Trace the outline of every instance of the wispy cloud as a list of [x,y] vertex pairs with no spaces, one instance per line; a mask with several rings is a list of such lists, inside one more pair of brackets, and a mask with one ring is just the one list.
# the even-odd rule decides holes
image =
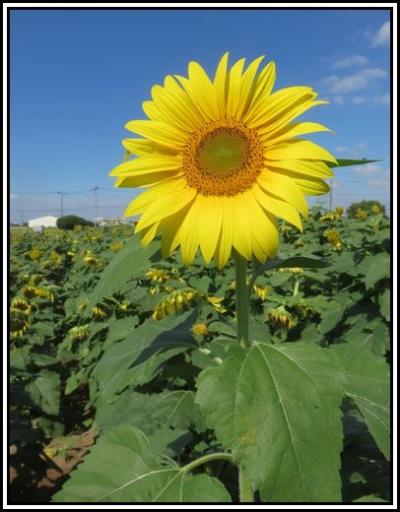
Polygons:
[[356,91],[363,90],[370,87],[371,83],[375,82],[375,81],[386,77],[386,71],[376,67],[374,68],[364,68],[352,74],[343,76],[335,75],[331,75],[321,80],[321,84],[325,87],[327,92],[336,96],[350,93]]
[[367,101],[367,97],[363,96],[354,96],[351,100],[353,104],[361,104],[366,102]]
[[389,45],[390,41],[390,23],[391,22],[387,21],[375,32],[369,35],[370,41],[370,43],[372,47],[378,47],[382,46]]
[[384,95],[376,97],[375,100],[378,103],[389,105],[390,103],[390,95],[388,94],[384,94]]
[[368,61],[367,57],[361,55],[353,54],[352,54],[347,56],[340,59],[334,61],[330,66],[334,69],[341,69],[358,66],[360,67],[365,66],[367,65],[369,61]]
[[364,142],[360,142],[352,146],[340,145],[335,148],[335,153],[338,154],[342,154],[347,158],[355,158],[359,159],[367,157],[365,152],[368,147],[366,143]]
[[381,166],[375,163],[369,163],[360,166],[356,166],[352,168],[353,172],[359,175],[365,176],[376,175],[381,174],[379,175],[384,175],[385,171]]
[[389,187],[390,185],[390,181],[388,180],[371,180],[373,181],[368,181],[368,185],[376,187],[376,186],[381,187]]

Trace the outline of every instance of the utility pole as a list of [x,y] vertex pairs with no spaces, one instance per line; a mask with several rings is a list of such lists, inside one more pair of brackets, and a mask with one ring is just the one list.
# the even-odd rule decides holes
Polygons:
[[62,218],[64,214],[63,199],[63,195],[64,197],[65,193],[60,191],[56,193],[59,194],[61,199],[60,209],[61,215]]
[[99,188],[100,187],[96,186],[90,190],[94,192],[94,206],[95,216],[94,221],[95,225],[97,225],[98,211],[98,197],[97,192]]

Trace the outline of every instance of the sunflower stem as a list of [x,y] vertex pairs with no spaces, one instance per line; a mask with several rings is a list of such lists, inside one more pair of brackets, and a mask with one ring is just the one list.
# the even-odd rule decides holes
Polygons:
[[232,454],[225,452],[218,453],[214,453],[203,456],[197,459],[186,465],[182,468],[185,473],[190,472],[194,469],[201,465],[217,460],[223,460],[233,462],[233,458]]
[[237,328],[238,342],[245,348],[250,348],[249,333],[249,291],[247,283],[247,260],[238,253],[234,251],[236,282],[236,306]]
[[254,502],[254,497],[253,493],[252,488],[249,481],[242,468],[239,468],[239,496],[240,502],[245,502],[249,503]]

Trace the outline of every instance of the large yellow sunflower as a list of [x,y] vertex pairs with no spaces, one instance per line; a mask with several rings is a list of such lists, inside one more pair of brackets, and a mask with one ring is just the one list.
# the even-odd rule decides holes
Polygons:
[[213,81],[198,63],[190,61],[187,78],[177,75],[165,77],[164,86],[156,85],[151,90],[152,100],[143,102],[143,110],[149,119],[128,121],[126,128],[143,138],[123,139],[123,145],[132,158],[114,168],[110,174],[117,177],[116,187],[143,187],[148,188],[130,203],[125,212],[125,216],[142,215],[136,227],[145,246],[158,234],[162,234],[162,252],[168,256],[180,245],[184,262],[190,264],[200,248],[206,263],[214,257],[219,268],[225,265],[233,249],[250,261],[254,255],[261,263],[276,254],[279,242],[276,218],[281,218],[302,230],[300,214],[306,218],[308,210],[304,195],[322,195],[330,189],[323,180],[334,175],[326,162],[336,163],[335,157],[314,142],[296,138],[307,133],[329,130],[321,124],[310,122],[291,122],[312,107],[327,102],[316,100],[317,95],[311,87],[302,86],[290,87],[272,92],[275,80],[275,65],[271,61],[258,73],[263,57],[256,58],[245,70],[245,59],[240,59],[229,69],[227,52],[220,60]]

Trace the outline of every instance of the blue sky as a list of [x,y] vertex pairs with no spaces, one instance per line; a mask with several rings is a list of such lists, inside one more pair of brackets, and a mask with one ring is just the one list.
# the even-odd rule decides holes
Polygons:
[[70,192],[64,198],[65,209],[91,217],[93,213],[93,193],[74,194],[99,186],[100,215],[117,216],[135,191],[113,189],[108,171],[122,159],[121,139],[129,135],[123,127],[128,120],[145,117],[141,109],[142,102],[149,98],[151,86],[162,81],[167,73],[185,74],[189,60],[197,60],[212,74],[221,55],[229,49],[232,61],[243,56],[251,59],[263,54],[277,64],[277,88],[293,85],[311,85],[326,99],[331,101],[330,105],[313,109],[304,118],[326,124],[335,131],[335,135],[321,134],[312,137],[339,157],[376,158],[381,161],[363,167],[338,169],[334,187],[334,203],[346,205],[355,200],[375,198],[387,203],[389,195],[389,10],[383,10],[117,10],[12,10],[10,23],[11,179],[12,218],[17,221],[48,213],[55,214],[60,202],[57,191]]

